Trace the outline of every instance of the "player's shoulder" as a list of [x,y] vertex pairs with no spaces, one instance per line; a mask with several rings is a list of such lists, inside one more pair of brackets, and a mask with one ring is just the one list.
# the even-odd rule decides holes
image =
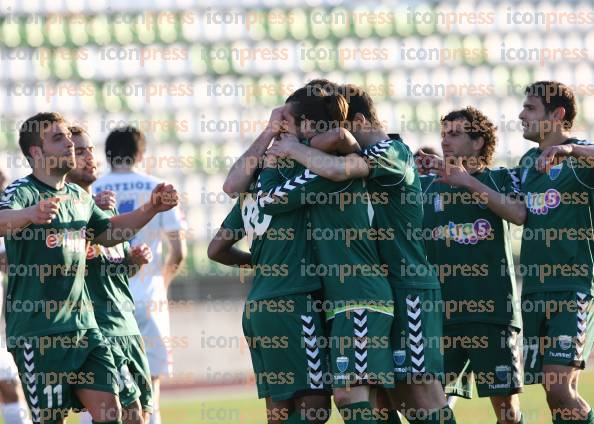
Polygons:
[[0,208],[9,207],[10,203],[17,197],[20,201],[27,201],[27,199],[33,199],[39,195],[39,190],[34,183],[30,176],[26,176],[18,179],[9,184],[0,196]]
[[[530,167],[534,165],[533,160],[531,160],[535,157],[538,157],[540,154],[538,147],[533,147],[524,153],[520,159],[519,163],[521,167]],[[528,160],[528,158],[532,158],[532,159]]]
[[367,156],[379,156],[384,155],[392,151],[399,151],[407,154],[411,154],[410,149],[406,143],[402,139],[398,134],[389,134],[388,139],[380,141],[372,145],[366,147],[362,152]]

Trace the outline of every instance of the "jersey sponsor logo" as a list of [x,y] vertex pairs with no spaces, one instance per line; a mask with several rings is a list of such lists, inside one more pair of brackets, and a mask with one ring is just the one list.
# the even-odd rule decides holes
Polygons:
[[406,357],[406,351],[404,350],[394,350],[393,353],[393,360],[395,365],[399,367],[403,365],[405,361]]
[[344,373],[346,370],[348,366],[349,362],[349,358],[345,356],[340,356],[336,358],[336,364],[338,369],[340,373]]
[[251,196],[245,196],[242,206],[242,217],[249,246],[251,246],[254,236],[260,236],[264,234],[268,228],[271,222],[272,216],[261,213],[258,207],[256,200]]
[[538,215],[544,215],[548,214],[549,210],[556,208],[560,205],[561,200],[561,196],[559,192],[555,189],[549,189],[544,193],[536,193],[528,192],[526,198],[526,202],[528,210],[532,213]]
[[120,202],[118,205],[118,213],[121,214],[130,212],[134,210],[134,199],[128,199],[130,200],[125,200]]
[[487,239],[490,235],[492,231],[492,226],[488,220],[481,218],[471,223],[465,223],[457,224],[451,221],[446,225],[434,227],[432,231],[432,240],[438,240],[450,239],[462,244],[475,244],[482,240]]
[[548,173],[549,178],[553,181],[557,179],[561,173],[563,167],[563,163],[561,163],[553,167],[551,167]]
[[511,367],[506,365],[500,365],[495,367],[495,374],[500,381],[505,382],[503,381],[508,381],[511,373]]
[[86,248],[86,227],[81,228],[83,229],[71,231],[66,231],[55,234],[51,234],[46,237],[46,246],[51,249],[61,247],[76,253],[85,252]]

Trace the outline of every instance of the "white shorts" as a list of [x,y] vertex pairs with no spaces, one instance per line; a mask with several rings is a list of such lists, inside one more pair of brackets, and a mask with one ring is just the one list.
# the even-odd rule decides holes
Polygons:
[[152,285],[153,291],[151,289],[150,298],[139,299],[135,298],[135,317],[145,344],[151,376],[171,376],[173,368],[170,334],[170,323],[167,296],[163,283]]
[[13,381],[18,379],[18,371],[13,358],[11,354],[7,351],[5,347],[0,347],[0,381]]

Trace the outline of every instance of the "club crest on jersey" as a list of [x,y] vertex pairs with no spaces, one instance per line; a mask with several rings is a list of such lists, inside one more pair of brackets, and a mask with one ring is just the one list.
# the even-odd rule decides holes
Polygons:
[[345,356],[340,356],[336,358],[336,364],[338,369],[340,373],[344,373],[346,370],[348,366],[349,362],[349,358]]
[[498,379],[503,382],[508,381],[511,371],[511,367],[506,365],[500,365],[495,367],[495,373]]
[[404,350],[397,350],[393,351],[393,360],[395,365],[397,366],[401,366],[404,364],[406,357],[406,351]]
[[561,173],[562,172],[563,164],[564,163],[560,163],[560,164],[550,168],[548,174],[549,178],[553,181],[557,179]]
[[451,221],[446,225],[434,227],[431,234],[433,240],[445,240],[450,239],[462,244],[475,244],[482,240],[487,239],[490,235],[492,231],[492,226],[488,220],[481,218],[471,223],[465,223],[457,224]]
[[545,215],[552,209],[556,208],[560,205],[561,201],[561,196],[559,192],[555,189],[549,189],[544,193],[533,193],[529,192],[526,197],[526,204],[529,211],[534,214],[539,215]]
[[572,342],[572,337],[568,335],[560,335],[558,338],[559,347],[563,350],[567,350],[571,348]]

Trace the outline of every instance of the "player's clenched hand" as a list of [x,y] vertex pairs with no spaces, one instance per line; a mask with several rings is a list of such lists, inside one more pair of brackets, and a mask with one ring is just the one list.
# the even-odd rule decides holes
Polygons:
[[51,197],[53,198],[43,199],[39,203],[28,208],[30,215],[30,221],[34,224],[42,225],[45,224],[50,224],[56,216],[58,212],[60,199],[56,197]]
[[549,172],[550,168],[559,164],[568,157],[572,153],[573,149],[572,144],[567,144],[563,145],[558,145],[552,146],[545,148],[536,161],[535,168],[540,172]]
[[267,151],[267,155],[271,154],[278,157],[291,157],[292,148],[299,143],[299,139],[295,135],[287,133],[281,134],[279,139],[274,141]]
[[116,193],[112,191],[107,190],[99,193],[95,195],[94,199],[97,206],[103,210],[110,210],[115,209],[116,205]]
[[134,265],[142,265],[147,264],[151,262],[153,258],[151,248],[146,244],[141,244],[130,249],[130,254],[129,261]]
[[415,158],[415,162],[420,175],[426,175],[438,169],[444,169],[444,164],[443,159],[436,155],[427,153],[420,149]]
[[171,184],[159,183],[154,189],[151,194],[151,207],[158,212],[163,212],[169,210],[178,205],[179,201],[179,195],[175,188]]

